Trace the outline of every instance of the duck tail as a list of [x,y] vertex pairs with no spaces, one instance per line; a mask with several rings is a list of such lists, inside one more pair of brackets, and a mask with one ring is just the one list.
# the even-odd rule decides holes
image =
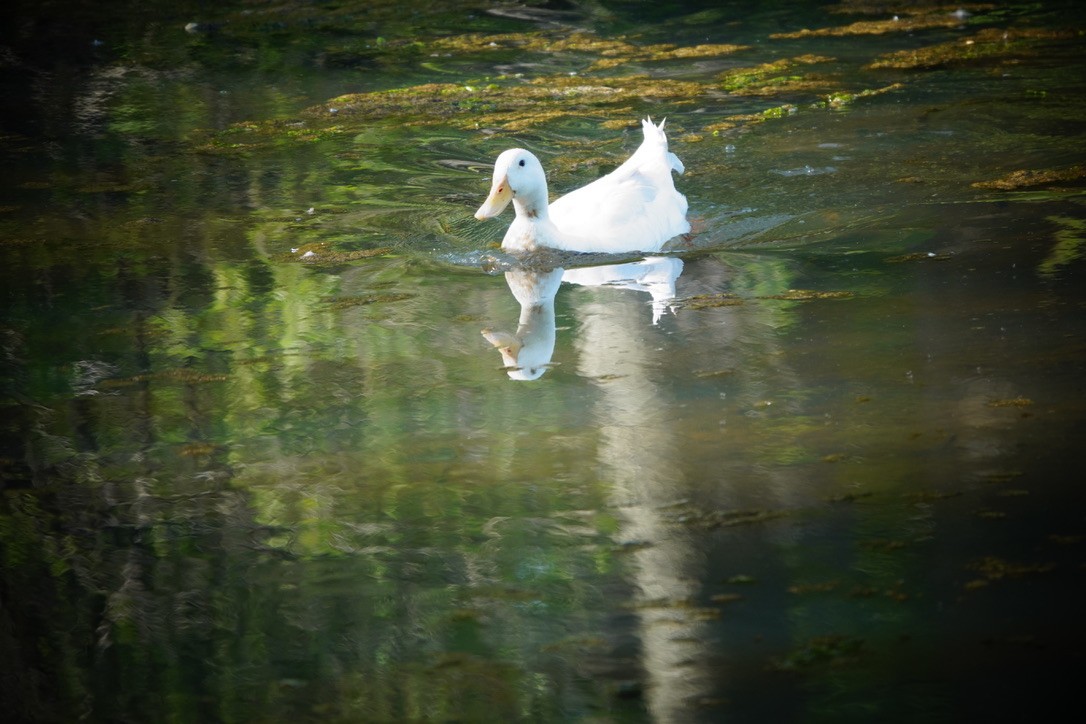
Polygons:
[[646,140],[652,140],[656,142],[661,143],[666,147],[666,135],[664,132],[664,127],[666,122],[666,118],[658,125],[654,124],[650,117],[646,117],[642,122],[643,132]]
[[662,147],[671,168],[679,174],[683,174],[685,170],[684,164],[681,161],[675,154],[668,151],[668,146],[667,139],[664,129],[666,122],[666,117],[657,125],[652,122],[651,117],[646,117],[642,122],[644,135],[646,142],[654,143]]

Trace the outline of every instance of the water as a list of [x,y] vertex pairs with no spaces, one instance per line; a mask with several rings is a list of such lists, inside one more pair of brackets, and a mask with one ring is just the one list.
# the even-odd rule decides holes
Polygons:
[[[1083,498],[1074,460],[1083,436],[1082,45],[1072,4],[997,5],[963,20],[904,33],[773,36],[884,18],[786,2],[753,12],[736,4],[489,6],[370,3],[364,6],[26,3],[6,10],[0,56],[3,251],[0,656],[7,721],[896,721],[1023,720],[1045,702],[1069,704],[1084,645],[1078,605],[1082,574]],[[638,116],[666,117],[696,233],[657,258],[559,257],[522,268],[495,249],[509,217],[481,224],[470,217],[487,192],[490,161],[505,147],[522,144],[541,156],[556,193],[605,173],[636,147]],[[523,99],[532,78],[554,85],[570,77],[638,93]],[[741,44],[749,49],[665,59],[648,50],[656,45]],[[907,68],[870,66],[901,50],[931,59]],[[482,332],[501,346],[516,338],[526,356],[515,370]],[[332,98],[413,88],[399,111],[383,96]],[[417,91],[421,83],[448,83],[435,102]],[[587,29],[596,43],[557,44]],[[946,43],[968,52],[923,56]]]

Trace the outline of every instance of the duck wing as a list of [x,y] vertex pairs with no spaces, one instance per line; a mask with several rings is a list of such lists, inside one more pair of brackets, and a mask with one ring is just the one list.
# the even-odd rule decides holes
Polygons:
[[662,122],[659,127],[647,120],[643,122],[645,139],[635,153],[613,172],[560,198],[550,205],[550,217],[571,250],[612,252],[627,251],[656,251],[668,240],[691,229],[685,215],[688,205],[685,197],[675,189],[671,174],[673,170],[682,173],[684,169],[680,160],[668,150]]

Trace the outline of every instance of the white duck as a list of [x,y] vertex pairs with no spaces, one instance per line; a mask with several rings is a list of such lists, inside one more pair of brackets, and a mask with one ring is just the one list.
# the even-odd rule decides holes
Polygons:
[[496,161],[490,194],[474,216],[480,220],[496,217],[512,200],[516,217],[504,236],[502,248],[509,251],[529,251],[542,247],[581,252],[619,253],[636,251],[657,252],[669,239],[689,231],[690,225],[686,218],[687,199],[674,188],[671,171],[684,172],[684,165],[668,148],[663,121],[657,126],[646,118],[642,123],[645,139],[635,153],[613,172],[569,193],[549,204],[545,173],[539,159],[527,150],[516,148],[504,151]]

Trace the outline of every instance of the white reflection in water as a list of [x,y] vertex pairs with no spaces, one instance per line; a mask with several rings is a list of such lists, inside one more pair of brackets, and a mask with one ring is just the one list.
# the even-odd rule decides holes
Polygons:
[[605,286],[649,293],[652,299],[652,323],[657,324],[675,298],[675,284],[683,269],[683,261],[672,257],[648,257],[638,262],[571,269],[556,268],[544,271],[528,268],[518,268],[505,273],[506,282],[521,307],[517,330],[511,332],[486,328],[481,333],[500,352],[507,374],[513,380],[532,380],[540,378],[549,367],[554,349],[556,334],[554,300],[561,283],[566,282],[582,286]]
[[680,258],[649,257],[639,262],[565,270],[537,271],[523,268],[507,272],[505,280],[522,308],[516,333],[486,330],[482,333],[500,350],[509,377],[519,380],[536,379],[545,373],[555,346],[555,296],[562,281],[586,287],[610,287],[647,293],[651,298],[651,319],[638,305],[616,304],[606,295],[578,307],[577,372],[582,378],[604,380],[596,414],[600,427],[600,445],[595,462],[612,482],[612,505],[624,520],[615,540],[635,546],[633,572],[638,594],[632,604],[637,613],[637,637],[641,645],[640,665],[645,675],[646,703],[655,721],[688,721],[691,703],[710,697],[720,670],[712,665],[713,641],[705,611],[692,605],[701,592],[705,561],[696,537],[676,534],[666,514],[684,489],[682,431],[674,425],[672,399],[652,378],[654,351],[637,331],[658,323],[676,301],[676,281],[685,268]]
[[[705,562],[697,537],[678,535],[665,515],[687,489],[682,463],[685,449],[681,428],[675,424],[673,399],[654,374],[657,353],[638,332],[648,324],[632,314],[633,306],[611,304],[599,298],[578,307],[579,333],[576,340],[578,373],[585,378],[602,380],[596,414],[601,434],[595,462],[612,485],[611,502],[623,521],[614,538],[622,544],[636,545],[631,569],[638,594],[632,604],[637,613],[637,637],[641,645],[640,665],[644,673],[645,701],[654,722],[691,721],[691,703],[710,696],[718,670],[710,666],[713,642],[708,621],[698,616],[694,605],[702,585]],[[674,298],[674,279],[670,279],[671,294]],[[654,309],[663,302],[654,296]]]

